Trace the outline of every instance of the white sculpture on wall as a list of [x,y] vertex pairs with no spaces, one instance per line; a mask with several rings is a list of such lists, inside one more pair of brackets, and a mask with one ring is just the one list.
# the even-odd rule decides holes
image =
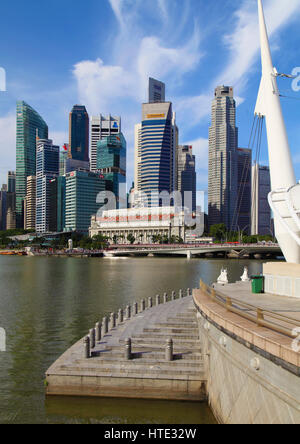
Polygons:
[[248,269],[246,266],[244,269],[244,272],[242,276],[241,277],[241,281],[244,282],[249,282],[250,280],[248,273]]
[[222,267],[221,273],[217,281],[217,283],[221,285],[225,285],[229,283],[228,278],[228,273],[227,269],[223,269]]

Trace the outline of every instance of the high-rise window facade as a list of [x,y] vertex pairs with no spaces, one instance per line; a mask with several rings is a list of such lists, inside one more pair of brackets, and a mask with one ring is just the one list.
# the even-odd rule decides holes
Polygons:
[[140,175],[140,191],[147,195],[148,199],[148,203],[152,206],[159,206],[159,194],[164,191],[170,193],[174,191],[175,187],[175,155],[176,149],[175,142],[175,120],[172,111],[172,105],[169,101],[164,103],[159,103],[143,104],[142,109],[141,138]]
[[68,157],[72,159],[87,162],[89,162],[89,116],[85,107],[80,105],[75,105],[72,110],[69,117],[69,146]]
[[162,82],[152,78],[149,78],[149,103],[156,103],[165,102],[165,84]]
[[37,151],[36,162],[37,160],[36,173],[37,186],[36,197],[36,228],[37,232],[44,233],[50,231],[50,215],[51,211],[50,198],[50,183],[53,178],[59,175],[59,154],[60,150],[59,146],[54,146],[52,140],[39,140],[37,143]]
[[65,231],[78,231],[84,233],[88,233],[91,222],[91,217],[96,214],[104,202],[98,203],[97,198],[99,193],[106,190],[106,183],[102,176],[91,172],[81,171],[74,171],[66,175],[66,210]]
[[91,124],[91,171],[95,172],[97,169],[97,164],[98,146],[98,142],[105,138],[109,136],[116,135],[121,132],[121,117],[112,117],[110,114],[107,118],[101,115],[92,117]]
[[16,144],[16,209],[17,227],[22,228],[24,223],[23,202],[26,195],[26,183],[27,177],[36,174],[36,144],[37,138],[44,139],[48,139],[48,126],[39,114],[25,102],[22,101],[17,103],[17,121]]
[[177,152],[177,183],[178,191],[181,193],[183,206],[187,206],[191,211],[196,211],[196,162],[195,157],[193,154],[193,146],[183,146],[179,145]]
[[225,86],[216,87],[215,94],[212,106],[212,123],[209,132],[209,165],[208,198],[209,225],[224,223],[229,230],[236,230],[237,228],[234,218],[238,188],[237,148],[238,146],[238,130],[236,126],[236,103],[233,97],[233,88]]
[[126,182],[126,141],[122,133],[109,136],[98,142],[97,169],[108,183],[108,188],[115,194],[116,198],[117,208],[120,208],[120,186],[125,186]]
[[256,164],[252,166],[252,224],[251,233],[254,235],[269,235],[274,233],[271,221],[271,210],[270,206],[268,202],[268,196],[271,191],[271,185],[270,170],[268,166],[264,166]]
[[250,234],[251,230],[251,194],[252,186],[251,182],[252,170],[252,150],[246,149],[238,148],[237,152],[238,170],[238,192],[236,204],[235,216],[238,230],[246,234]]

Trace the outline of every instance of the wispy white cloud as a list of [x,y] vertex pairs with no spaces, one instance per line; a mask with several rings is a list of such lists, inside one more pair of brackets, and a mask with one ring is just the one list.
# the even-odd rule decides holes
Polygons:
[[[182,9],[182,16],[184,23],[194,23],[193,32],[186,33],[186,38],[182,40],[182,23],[172,20],[172,12],[170,0],[156,0],[156,7],[151,8],[152,12],[158,13],[161,26],[158,33],[149,33],[143,27],[141,17],[146,3],[139,0],[109,0],[112,9],[119,25],[119,30],[115,37],[114,56],[111,64],[106,64],[102,59],[82,61],[75,65],[73,72],[77,84],[79,100],[87,105],[90,113],[107,113],[118,109],[117,113],[124,116],[126,120],[123,128],[126,132],[129,148],[128,159],[132,154],[134,120],[139,121],[140,103],[146,100],[147,80],[150,75],[165,81],[173,90],[184,81],[186,75],[197,69],[205,53],[201,46],[202,36],[191,12],[189,0]],[[172,97],[182,137],[187,138],[192,129],[209,119],[213,89],[220,84],[229,84],[235,86],[237,105],[244,102],[243,94],[247,83],[259,54],[259,37],[256,1],[243,0],[235,12],[231,22],[232,31],[222,39],[226,63],[222,72],[212,78],[210,84],[204,85],[205,89],[194,96],[178,96]],[[267,0],[264,5],[270,34],[273,38],[278,31],[300,12],[300,0],[291,0],[287,3],[280,0]],[[193,144],[199,163],[207,163],[207,153],[203,148],[205,139],[196,139]],[[148,20],[154,19],[153,14]],[[172,38],[165,37],[172,34]]]
[[[239,9],[234,13],[235,23],[234,28],[232,33],[227,34],[224,38],[225,49],[229,50],[229,56],[228,63],[224,70],[216,79],[216,83],[229,84],[235,86],[238,92],[242,93],[247,81],[251,74],[251,71],[259,53],[260,46],[258,22],[257,3],[256,1],[251,2],[244,0]],[[289,0],[288,2],[280,0],[269,0],[264,2],[264,7],[269,36],[272,39],[281,28],[291,21],[299,18],[300,8],[300,0]],[[279,49],[279,45],[272,47]]]

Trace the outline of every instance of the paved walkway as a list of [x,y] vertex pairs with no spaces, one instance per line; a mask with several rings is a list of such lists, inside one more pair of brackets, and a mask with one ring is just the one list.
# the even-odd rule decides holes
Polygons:
[[234,284],[229,284],[224,286],[216,284],[214,287],[219,293],[225,296],[234,298],[240,301],[254,306],[260,308],[284,315],[299,320],[299,327],[300,325],[300,299],[277,296],[265,293],[263,294],[252,294],[251,283],[238,282]]
[[[81,382],[81,394],[88,394],[84,386],[90,387],[92,379],[98,378],[97,396],[146,397],[150,398],[204,400],[204,384],[203,363],[196,318],[196,310],[191,296],[187,297],[149,308],[114,328],[100,341],[92,351],[91,359],[84,359],[83,338],[55,362],[46,373],[49,384],[47,394],[79,394],[71,388],[68,393],[60,388],[61,384],[69,385],[73,385],[72,377],[86,378],[85,382]],[[173,362],[168,362],[165,357],[166,343],[169,338],[173,338],[174,346],[174,358]],[[125,342],[127,338],[131,338],[133,359],[129,361],[125,359]],[[135,393],[128,393],[134,379]],[[125,390],[126,380],[130,382]],[[158,386],[159,381],[164,381]]]

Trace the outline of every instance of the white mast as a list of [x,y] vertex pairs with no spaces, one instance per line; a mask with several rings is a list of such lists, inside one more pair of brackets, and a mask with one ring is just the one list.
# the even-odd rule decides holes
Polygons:
[[[296,208],[289,208],[288,201],[290,196],[290,192],[296,185],[296,181],[287,134],[280,101],[280,96],[277,84],[277,71],[273,66],[268,36],[262,4],[262,0],[258,0],[259,21],[261,45],[262,71],[262,77],[255,112],[260,117],[264,116],[266,120],[272,192],[268,198],[274,214],[275,226],[275,233],[287,262],[296,263],[300,263],[300,220],[298,216]],[[291,214],[294,210],[295,214]]]

